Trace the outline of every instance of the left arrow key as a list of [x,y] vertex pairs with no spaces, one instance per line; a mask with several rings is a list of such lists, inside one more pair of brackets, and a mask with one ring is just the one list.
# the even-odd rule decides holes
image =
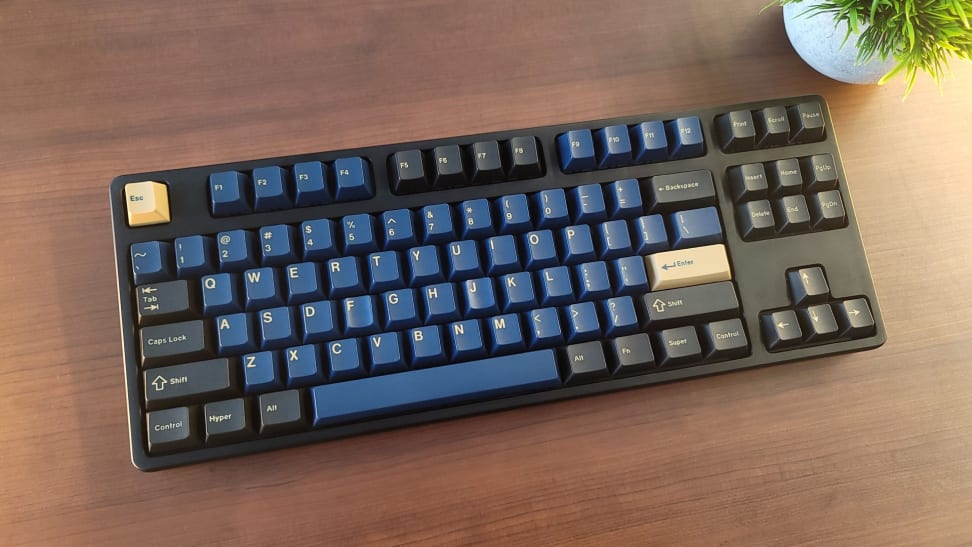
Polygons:
[[174,281],[139,286],[135,288],[135,297],[136,309],[140,325],[152,325],[194,318],[195,298],[186,279]]
[[143,372],[143,380],[146,408],[150,410],[211,400],[216,400],[237,395],[239,384],[227,358],[218,358],[180,365],[150,369]]

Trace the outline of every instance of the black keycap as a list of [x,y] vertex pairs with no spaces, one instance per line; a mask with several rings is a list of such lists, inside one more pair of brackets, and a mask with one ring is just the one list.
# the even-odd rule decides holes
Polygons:
[[720,139],[720,146],[724,152],[729,153],[751,150],[755,144],[756,132],[751,112],[747,110],[729,112],[717,117],[716,122]]
[[145,390],[146,409],[152,409],[179,404],[187,404],[231,396],[236,394],[238,385],[235,372],[231,370],[229,359],[220,358],[179,365],[155,368],[143,372],[143,382]]
[[260,435],[275,435],[300,430],[305,427],[305,420],[299,390],[287,390],[260,395],[257,402],[260,410]]
[[837,337],[839,328],[833,312],[829,304],[817,304],[804,309],[797,310],[806,342],[817,342],[835,338]]
[[211,355],[212,349],[209,339],[209,333],[202,320],[193,320],[184,322],[145,327],[140,330],[142,365],[146,367],[151,367],[179,362],[205,358]]
[[793,310],[784,310],[771,313],[765,313],[761,316],[761,320],[764,342],[769,350],[773,351],[785,349],[800,345],[802,341],[802,332],[796,314]]
[[467,182],[465,176],[462,157],[460,149],[458,145],[450,145],[448,146],[440,146],[433,149],[432,156],[435,174],[433,184],[435,188],[445,188],[453,186],[462,185]]
[[748,340],[740,318],[726,320],[709,323],[703,326],[703,339],[705,347],[705,359],[711,361],[743,357],[749,354],[749,345]]
[[845,226],[847,221],[845,212],[839,190],[831,190],[811,195],[809,202],[811,210],[811,227],[815,230],[822,230],[838,228]]
[[818,267],[808,267],[787,271],[787,278],[791,300],[794,305],[803,305],[826,302],[830,295],[830,289],[822,268]]
[[205,428],[205,440],[207,444],[219,444],[240,441],[252,436],[253,431],[247,406],[242,398],[233,399],[205,404],[203,411],[203,417]]
[[765,198],[768,190],[768,182],[763,163],[754,163],[731,167],[728,171],[730,190],[733,200],[738,203],[751,200]]
[[788,144],[790,129],[785,108],[781,107],[768,107],[754,112],[754,121],[756,128],[756,139],[758,148]]
[[155,454],[180,450],[194,447],[198,442],[198,436],[195,431],[194,416],[187,407],[180,407],[146,413],[147,435],[147,441],[149,452]]
[[185,279],[167,282],[140,286],[135,288],[135,297],[139,323],[143,326],[189,319],[195,316],[196,305],[188,283]]
[[810,226],[810,216],[805,197],[802,195],[795,195],[782,197],[774,203],[778,232],[785,234],[803,232],[808,231]]
[[650,178],[646,183],[651,197],[651,207],[653,212],[667,212],[702,207],[716,204],[713,180],[711,172],[707,170],[694,171],[656,176]]
[[507,144],[507,163],[509,170],[509,177],[516,179],[536,178],[543,175],[543,168],[541,163],[538,145],[536,138],[532,136],[516,137],[509,140]]
[[471,173],[472,181],[477,184],[486,184],[501,181],[505,179],[499,145],[497,141],[486,141],[472,144],[468,149],[470,157]]
[[621,375],[645,371],[655,366],[654,356],[649,335],[644,333],[640,333],[613,339],[610,343],[612,357],[613,371],[614,375]]
[[565,347],[563,358],[565,384],[572,385],[592,381],[609,375],[607,364],[601,343],[597,341],[569,345]]
[[787,111],[789,116],[790,130],[790,141],[794,143],[803,143],[821,141],[825,136],[825,132],[823,115],[819,103],[815,102],[808,102],[792,106]]
[[668,367],[700,363],[702,358],[702,352],[698,336],[694,327],[687,326],[659,331],[656,335],[659,351],[659,364],[663,367]]
[[806,186],[808,192],[817,192],[836,189],[838,181],[836,168],[832,154],[827,153],[802,158],[800,161],[803,170]]
[[803,178],[798,159],[783,159],[771,163],[769,170],[771,185],[771,190],[774,196],[794,195],[802,193],[803,183]]
[[428,191],[431,189],[425,167],[424,155],[421,150],[408,150],[397,152],[390,156],[388,166],[392,192],[398,194],[405,194]]
[[737,226],[740,232],[741,236],[744,240],[754,240],[772,237],[775,233],[775,220],[769,200],[759,200],[742,204],[737,209]]
[[734,286],[731,281],[721,282],[653,292],[643,295],[643,303],[648,327],[655,329],[685,322],[689,318],[696,320],[710,319],[711,320],[728,318],[738,314],[739,304]]
[[834,305],[841,328],[841,335],[852,338],[859,338],[873,335],[875,330],[875,325],[873,317],[866,299],[862,298],[844,300]]

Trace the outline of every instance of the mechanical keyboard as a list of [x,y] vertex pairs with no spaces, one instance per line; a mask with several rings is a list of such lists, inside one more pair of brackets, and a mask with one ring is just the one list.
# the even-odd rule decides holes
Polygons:
[[324,440],[412,424],[739,369],[879,347],[886,338],[828,108],[822,96],[807,96],[761,102],[121,176],[110,187],[132,460],[137,468],[149,470]]

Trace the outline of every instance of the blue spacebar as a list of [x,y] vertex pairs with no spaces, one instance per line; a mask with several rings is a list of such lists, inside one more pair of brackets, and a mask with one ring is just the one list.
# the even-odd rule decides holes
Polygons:
[[393,374],[318,386],[311,389],[315,427],[338,424],[393,415],[561,387],[554,351],[548,349],[531,352]]

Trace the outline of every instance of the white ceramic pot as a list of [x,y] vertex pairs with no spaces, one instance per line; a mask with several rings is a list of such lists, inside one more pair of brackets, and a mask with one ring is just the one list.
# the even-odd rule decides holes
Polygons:
[[796,51],[805,62],[818,72],[833,79],[848,83],[861,84],[875,84],[885,74],[895,66],[893,58],[883,62],[875,56],[866,64],[856,64],[857,50],[856,45],[859,34],[852,34],[841,48],[848,27],[846,22],[841,22],[835,26],[834,18],[828,13],[812,15],[803,15],[804,11],[818,2],[806,1],[782,6],[786,31],[790,41]]

